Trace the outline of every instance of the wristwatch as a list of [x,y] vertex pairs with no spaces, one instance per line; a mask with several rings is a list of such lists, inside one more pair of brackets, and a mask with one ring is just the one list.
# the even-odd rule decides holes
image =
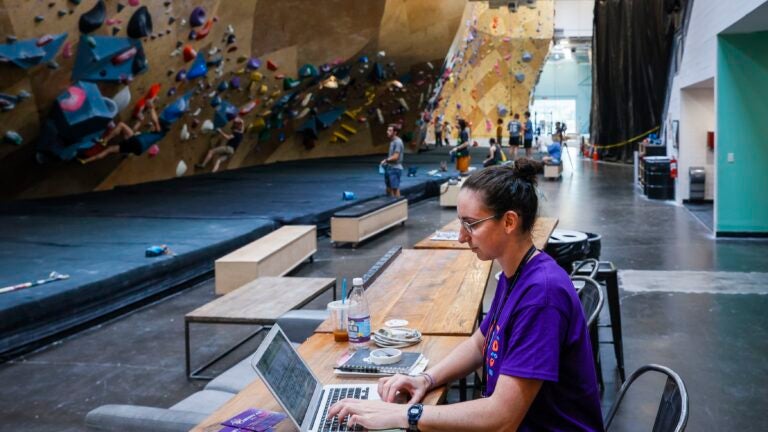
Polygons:
[[418,432],[418,422],[423,412],[423,404],[419,403],[413,405],[408,408],[408,421],[409,425],[408,430],[410,432]]

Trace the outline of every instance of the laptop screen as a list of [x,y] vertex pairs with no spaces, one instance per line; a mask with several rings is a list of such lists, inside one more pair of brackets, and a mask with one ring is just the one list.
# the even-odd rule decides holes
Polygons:
[[257,363],[257,367],[264,379],[273,390],[274,394],[278,397],[288,412],[296,421],[299,425],[303,424],[314,391],[318,383],[281,331],[277,331],[274,337]]

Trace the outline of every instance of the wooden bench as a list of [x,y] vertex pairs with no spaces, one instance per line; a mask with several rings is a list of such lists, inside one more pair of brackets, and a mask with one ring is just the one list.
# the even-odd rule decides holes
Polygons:
[[[192,311],[185,315],[185,339],[186,367],[188,378],[211,379],[198,373],[228,354],[265,328],[271,327],[280,316],[293,309],[301,308],[329,288],[335,288],[335,278],[266,277],[260,277],[247,284]],[[190,340],[190,323],[211,324],[221,324],[258,325],[262,327],[239,342],[234,346],[197,369],[191,371]]]
[[548,164],[544,164],[544,179],[558,179],[561,175],[563,168],[562,163],[556,164],[550,164],[546,163]]
[[306,259],[311,259],[317,250],[317,241],[316,226],[295,225],[297,226],[285,226],[215,261],[215,294],[226,294],[262,276],[282,276],[288,273]]
[[404,198],[392,198],[386,197],[364,202],[335,213],[331,219],[331,240],[334,245],[341,243],[352,243],[354,248],[360,242],[398,224],[404,224],[408,217],[408,201]]
[[445,207],[456,207],[457,205],[458,195],[462,185],[466,177],[461,177],[458,182],[450,181],[443,183],[440,187],[440,198],[439,202],[440,206]]

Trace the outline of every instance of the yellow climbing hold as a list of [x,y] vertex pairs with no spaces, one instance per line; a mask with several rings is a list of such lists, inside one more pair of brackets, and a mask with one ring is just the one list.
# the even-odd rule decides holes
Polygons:
[[344,124],[342,123],[340,127],[345,131],[352,135],[356,134],[357,132],[358,131],[354,128],[346,124]]
[[339,132],[334,132],[334,137],[341,141],[346,142],[348,142],[348,137],[345,135]]

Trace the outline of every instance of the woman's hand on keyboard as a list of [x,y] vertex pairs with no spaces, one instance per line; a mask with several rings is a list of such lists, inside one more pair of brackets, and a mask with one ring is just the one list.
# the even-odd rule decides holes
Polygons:
[[[386,402],[397,402],[401,403],[406,402],[410,404],[416,403],[422,400],[429,388],[429,382],[422,376],[409,376],[398,374],[391,377],[381,378],[378,383],[378,392],[382,400]],[[411,396],[406,401],[401,398],[406,394]]]
[[396,404],[380,401],[376,401],[353,399],[344,399],[331,406],[326,417],[331,418],[336,415],[341,423],[348,415],[347,425],[350,427],[361,426],[367,429],[386,429],[395,428],[408,429],[407,412],[409,405]]

